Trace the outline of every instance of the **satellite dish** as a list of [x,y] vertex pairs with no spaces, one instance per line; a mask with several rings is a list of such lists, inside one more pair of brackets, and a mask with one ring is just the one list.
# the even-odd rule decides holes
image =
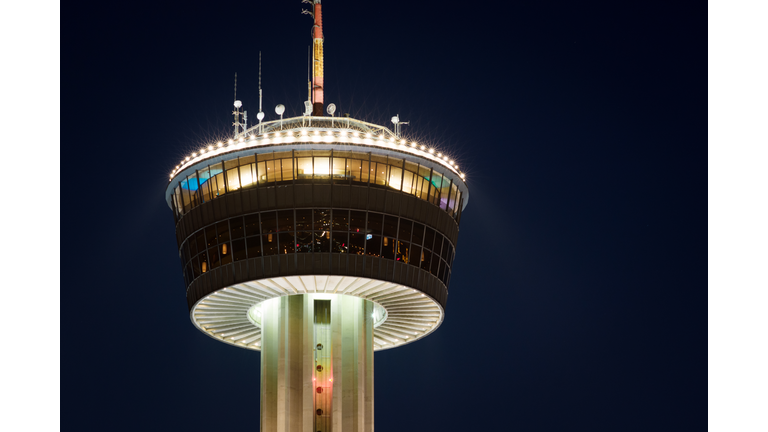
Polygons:
[[308,101],[304,101],[305,109],[304,115],[306,116],[311,114],[312,110],[312,105],[311,101],[307,100]]
[[285,110],[285,106],[282,104],[278,104],[275,108],[275,110],[276,114],[282,116]]
[[332,116],[333,116],[336,110],[336,108],[335,104],[331,103],[332,104],[329,104],[327,108],[327,112]]
[[257,118],[260,122],[265,116],[264,112],[260,112],[257,114]]
[[234,103],[234,105],[236,108],[240,108],[242,106],[242,102],[240,100],[236,100]]
[[396,124],[395,125],[399,123],[399,116],[397,115],[391,118],[392,123]]

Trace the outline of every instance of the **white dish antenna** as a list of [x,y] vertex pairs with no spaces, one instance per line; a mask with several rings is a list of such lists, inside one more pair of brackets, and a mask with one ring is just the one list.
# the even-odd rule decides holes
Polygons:
[[336,110],[336,105],[332,103],[327,106],[327,112],[332,116],[333,116]]
[[282,116],[285,111],[285,106],[282,104],[278,104],[275,108],[275,110],[276,114]]
[[396,125],[399,123],[399,116],[397,115],[391,118],[392,123]]
[[236,100],[234,103],[234,105],[237,109],[238,108],[242,107],[242,102],[240,100]]
[[264,112],[259,112],[257,115],[257,119],[260,121],[262,121],[265,116]]

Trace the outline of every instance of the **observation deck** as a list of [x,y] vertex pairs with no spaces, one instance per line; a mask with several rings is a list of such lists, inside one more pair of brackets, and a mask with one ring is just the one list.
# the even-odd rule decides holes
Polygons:
[[214,338],[244,348],[260,350],[261,332],[258,316],[260,305],[270,299],[298,294],[355,296],[373,302],[378,315],[373,338],[374,350],[387,349],[417,340],[435,330],[443,320],[462,211],[470,198],[464,175],[450,157],[426,145],[402,139],[385,127],[349,118],[303,116],[261,123],[224,142],[213,143],[186,157],[171,173],[165,193],[166,203],[172,208],[191,318],[197,328]]

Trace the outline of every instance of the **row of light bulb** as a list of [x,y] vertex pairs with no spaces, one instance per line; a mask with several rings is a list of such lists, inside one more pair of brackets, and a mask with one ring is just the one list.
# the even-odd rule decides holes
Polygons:
[[[220,141],[215,146],[211,145],[189,155],[177,165],[172,172],[169,179],[170,181],[183,168],[186,163],[200,155],[223,149],[225,144]],[[408,148],[408,147],[435,155],[435,150],[431,148],[427,149],[425,145],[418,145],[415,141],[408,144],[406,140],[402,139],[397,142],[394,137],[390,137],[387,141],[392,144],[396,144],[402,147]],[[458,172],[458,165],[446,155],[438,152],[436,156],[442,163],[449,166]],[[236,144],[233,139],[227,140],[227,146],[240,145],[246,142],[245,137],[240,137]],[[269,133],[263,135],[263,139],[278,138],[283,138],[278,131],[271,134]],[[306,137],[310,135],[307,130],[303,130],[295,137]],[[321,136],[320,131],[315,131],[312,135],[312,139],[319,139]],[[374,138],[373,133],[369,132],[364,134],[364,139],[370,139]],[[354,131],[351,134],[353,138],[360,138],[360,132]],[[256,140],[257,135],[251,135],[248,140],[252,142]],[[293,134],[287,133],[285,138],[294,138]],[[459,172],[459,176],[465,180],[465,174]],[[325,138],[333,138],[333,135],[326,135]],[[380,135],[375,137],[381,140]],[[342,135],[338,138],[344,138]]]

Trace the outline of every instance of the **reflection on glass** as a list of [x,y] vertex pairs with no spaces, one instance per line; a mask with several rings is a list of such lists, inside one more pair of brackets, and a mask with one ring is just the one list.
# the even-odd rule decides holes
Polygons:
[[246,243],[245,239],[240,239],[232,241],[232,256],[235,261],[240,261],[246,259],[247,255],[246,254]]
[[296,236],[297,249],[297,253],[311,253],[313,249],[313,235],[311,231],[297,231]]
[[422,248],[419,246],[412,245],[410,252],[409,259],[410,264],[418,267],[423,259],[424,255],[423,256]]
[[210,262],[210,269],[213,269],[219,267],[220,263],[220,255],[217,248],[213,247],[208,249],[208,254]]
[[250,237],[246,239],[247,253],[247,258],[256,258],[262,256],[261,247],[261,236],[255,237]]
[[314,230],[330,231],[331,227],[331,213],[330,209],[314,209]]
[[402,177],[403,173],[402,169],[394,166],[390,168],[389,180],[388,183],[390,187],[396,190],[401,190],[402,184]]
[[330,252],[330,231],[314,231],[314,248],[315,252]]
[[405,263],[409,263],[409,257],[410,243],[403,241],[397,240],[397,247],[395,253],[395,261],[401,261]]
[[294,220],[293,210],[283,210],[278,212],[278,231],[293,231]]
[[279,254],[285,254],[294,253],[296,245],[295,237],[293,232],[279,232]]
[[212,199],[212,195],[210,187],[210,174],[207,166],[198,171],[199,181],[200,185],[199,190],[200,197],[202,202],[206,202]]
[[366,245],[366,254],[370,256],[379,257],[381,256],[381,251],[382,237],[379,235],[373,235],[369,234],[364,237]]
[[342,232],[334,230],[332,234],[332,252],[337,253],[344,253],[348,252],[349,247],[348,246],[348,232]]
[[278,249],[277,234],[267,234],[262,236],[262,251],[264,256],[271,255],[275,255],[278,253]]
[[296,230],[312,230],[312,210],[306,209],[301,210],[296,210]]
[[349,236],[349,252],[354,254],[363,255],[365,250],[366,235],[362,233],[352,232]]
[[230,224],[232,237],[234,239],[241,238],[244,236],[244,232],[243,217],[236,217],[229,220]]
[[348,231],[349,227],[349,220],[348,222],[349,212],[346,210],[341,210],[333,209],[333,230],[335,231],[337,230]]
[[360,211],[350,210],[350,231],[355,232],[365,233],[366,227],[366,212]]

